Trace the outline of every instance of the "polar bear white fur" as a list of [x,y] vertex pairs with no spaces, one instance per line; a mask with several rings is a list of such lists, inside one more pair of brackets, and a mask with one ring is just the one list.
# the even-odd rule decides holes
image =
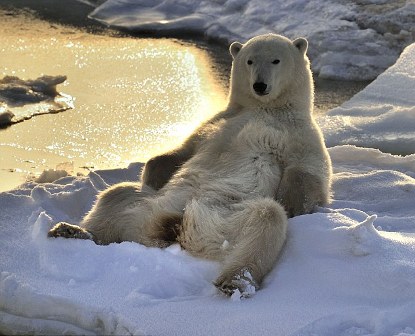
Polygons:
[[143,184],[123,183],[113,186],[102,193],[91,211],[82,222],[80,228],[64,223],[57,224],[48,235],[91,239],[100,244],[125,241],[133,241],[149,246],[165,247],[174,242],[178,242],[193,255],[220,261],[224,264],[215,284],[223,293],[249,296],[260,285],[264,277],[273,267],[285,242],[287,229],[287,217],[313,212],[315,206],[327,204],[330,192],[331,164],[321,133],[312,116],[313,98],[313,84],[309,61],[306,55],[308,44],[304,37],[292,41],[280,35],[269,34],[255,37],[244,44],[235,41],[229,48],[233,59],[228,108],[203,124],[177,150],[153,158],[146,165],[142,175]]

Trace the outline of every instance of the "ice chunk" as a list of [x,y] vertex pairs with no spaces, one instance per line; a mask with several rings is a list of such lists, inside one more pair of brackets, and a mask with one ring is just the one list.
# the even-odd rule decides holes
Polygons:
[[0,127],[6,127],[12,124],[23,121],[37,115],[49,113],[55,113],[67,110],[73,108],[73,103],[74,99],[68,95],[58,93],[56,86],[62,83],[66,80],[66,76],[43,76],[33,80],[23,80],[14,76],[5,76],[0,82]]

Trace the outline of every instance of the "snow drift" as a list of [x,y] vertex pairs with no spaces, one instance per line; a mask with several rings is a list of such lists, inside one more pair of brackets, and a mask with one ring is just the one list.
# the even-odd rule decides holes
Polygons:
[[384,335],[415,334],[415,212],[415,155],[400,157],[382,153],[378,150],[341,146],[330,149],[334,164],[334,200],[331,206],[311,215],[300,216],[290,220],[288,243],[280,261],[266,281],[264,288],[252,299],[235,303],[217,293],[212,283],[219,271],[218,264],[194,258],[175,245],[163,250],[127,242],[100,247],[89,241],[46,238],[47,231],[56,221],[64,220],[76,223],[90,207],[96,194],[108,183],[135,177],[141,165],[135,164],[126,169],[92,173],[86,178],[66,177],[47,184],[30,183],[10,192],[0,194],[1,224],[0,331],[4,333],[48,333],[209,335],[213,334],[268,335],[344,335],[359,331],[363,334]]
[[326,143],[329,146],[344,144],[353,144],[357,146],[378,148],[384,152],[399,154],[409,154],[415,152],[415,43],[404,50],[396,64],[383,73],[372,83],[363,90],[341,106],[330,111],[325,115],[320,117],[318,121],[324,132]]
[[[53,175],[43,174],[43,183],[29,182],[12,191],[0,194],[0,334],[120,334],[149,335],[373,335],[415,335],[415,153],[404,157],[382,152],[378,149],[362,147],[374,145],[365,135],[374,134],[380,138],[383,128],[390,127],[397,136],[394,146],[400,151],[410,150],[409,144],[397,140],[407,131],[406,125],[413,116],[413,89],[415,78],[413,74],[414,46],[409,46],[395,65],[353,100],[330,113],[324,131],[330,144],[348,143],[347,132],[337,132],[330,125],[330,118],[343,125],[346,119],[337,118],[354,106],[354,119],[348,116],[349,124],[361,129],[359,147],[348,145],[335,146],[329,149],[334,166],[333,201],[328,208],[320,208],[316,213],[292,218],[289,222],[289,238],[283,254],[273,272],[267,277],[263,288],[251,300],[233,301],[217,293],[212,283],[219,271],[218,264],[191,257],[177,245],[164,249],[150,248],[131,242],[102,246],[83,240],[47,239],[46,232],[57,220],[77,223],[91,207],[98,192],[116,182],[137,180],[141,164],[133,164],[124,169],[91,172],[87,177],[64,176],[54,181]],[[393,117],[364,123],[365,111],[371,110],[373,104],[387,106]]]

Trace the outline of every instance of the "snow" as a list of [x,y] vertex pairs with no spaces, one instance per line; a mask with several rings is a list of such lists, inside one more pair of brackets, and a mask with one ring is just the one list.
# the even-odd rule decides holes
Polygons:
[[326,144],[330,146],[345,144],[353,144],[357,146],[378,148],[384,152],[399,154],[409,154],[415,152],[415,43],[405,49],[396,63],[378,77],[376,81],[372,83],[363,90],[341,106],[330,111],[319,119],[320,126],[324,129]]
[[237,334],[244,335],[356,335],[363,334],[384,335],[415,334],[415,212],[415,155],[401,157],[382,153],[378,150],[344,146],[330,148],[335,170],[333,204],[311,215],[300,216],[290,220],[289,238],[281,259],[266,281],[264,287],[252,298],[241,301],[228,299],[217,293],[212,283],[219,271],[218,264],[191,257],[176,245],[163,250],[126,242],[102,247],[85,240],[48,239],[45,234],[55,221],[66,220],[76,223],[90,206],[98,190],[105,188],[107,182],[117,176],[121,179],[138,173],[140,164],[133,164],[128,169],[93,173],[87,178],[64,177],[50,184],[29,183],[11,192],[0,194],[1,249],[0,310],[0,331],[59,333],[187,335]]
[[398,61],[366,89],[341,107],[330,112],[323,130],[331,147],[329,152],[333,162],[333,202],[326,208],[321,208],[315,213],[289,219],[288,240],[280,259],[260,290],[251,299],[227,298],[217,292],[212,282],[219,274],[218,263],[195,258],[175,245],[165,249],[149,248],[130,242],[99,247],[90,241],[47,238],[47,231],[58,221],[77,223],[91,207],[98,192],[117,182],[136,180],[142,164],[135,163],[126,168],[91,172],[87,177],[66,176],[63,172],[46,171],[42,176],[43,183],[32,181],[8,192],[0,192],[0,334],[40,334],[227,335],[368,335],[391,336],[415,335],[415,154],[404,156],[395,155],[370,147],[375,145],[385,149],[389,137],[379,141],[387,128],[397,136],[389,145],[399,152],[415,151],[407,141],[408,127],[413,127],[413,94],[415,45],[410,45]]
[[312,60],[313,72],[323,78],[330,78],[356,80],[373,79],[396,61],[403,48],[415,40],[415,3],[411,0],[394,1],[376,0],[355,1],[351,0],[340,1],[302,0],[279,1],[269,0],[149,0],[145,1],[127,0],[106,0],[91,13],[90,17],[115,27],[140,32],[152,32],[168,34],[195,33],[204,35],[209,38],[223,41],[227,44],[235,40],[244,41],[256,35],[271,32],[277,33],[293,38],[304,36],[310,40],[309,54]]

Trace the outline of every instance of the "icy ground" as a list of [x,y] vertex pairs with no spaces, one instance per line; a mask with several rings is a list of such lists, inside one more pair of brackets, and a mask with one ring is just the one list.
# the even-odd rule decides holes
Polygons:
[[[330,144],[343,144],[329,149],[334,166],[333,203],[315,213],[294,218],[289,221],[289,237],[281,259],[266,280],[262,289],[253,298],[241,301],[228,299],[217,293],[212,283],[219,271],[218,264],[191,257],[176,245],[164,250],[127,242],[99,247],[87,240],[46,239],[47,230],[57,221],[77,222],[91,206],[98,191],[116,182],[136,179],[141,164],[133,164],[124,169],[91,172],[88,177],[65,176],[50,183],[27,183],[14,190],[0,194],[0,333],[57,334],[210,335],[291,335],[348,336],[355,335],[402,336],[415,335],[415,153],[404,157],[382,152],[369,147],[375,144],[371,138],[390,138],[385,129],[393,130],[395,152],[414,150],[408,143],[408,125],[414,125],[415,44],[404,51],[398,62],[369,87],[339,109],[330,112],[327,127],[323,125]],[[346,145],[350,131],[336,133],[329,120],[351,130],[360,147]],[[43,182],[47,181],[48,173],[44,173]]]
[[355,80],[373,79],[384,70],[395,62],[403,48],[415,40],[415,2],[411,0],[295,0],[286,1],[264,0],[151,0],[144,1],[127,0],[79,0],[93,4],[101,3],[91,14],[91,17],[112,26],[140,32],[185,33],[198,33],[213,39],[223,40],[227,44],[235,39],[242,42],[256,35],[272,32],[293,38],[301,36],[307,37],[310,42],[309,55],[312,61],[314,73],[324,78],[331,78]]

